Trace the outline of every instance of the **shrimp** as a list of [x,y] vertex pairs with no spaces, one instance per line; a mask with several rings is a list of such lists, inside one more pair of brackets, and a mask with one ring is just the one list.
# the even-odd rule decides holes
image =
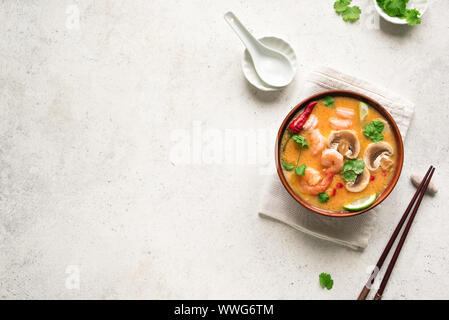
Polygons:
[[335,110],[337,115],[343,118],[349,119],[353,118],[353,117],[355,113],[352,109],[345,108],[339,107],[341,108],[336,108],[336,110]]
[[334,175],[334,173],[327,173],[321,181],[315,185],[311,186],[307,184],[303,183],[305,179],[300,179],[299,184],[299,188],[301,192],[306,193],[312,195],[319,195],[317,194],[324,192],[331,185]]
[[352,123],[352,121],[348,119],[344,119],[330,118],[329,120],[333,129],[338,129],[336,130],[343,129],[347,129],[351,127]]
[[344,159],[342,154],[340,154],[337,150],[333,149],[327,149],[322,152],[321,159],[321,164],[326,167],[327,167],[326,172],[335,173],[342,171]]
[[310,149],[313,155],[315,155],[319,153],[320,151],[324,149],[326,142],[325,138],[323,137],[318,129],[313,129],[311,132],[311,137],[310,135],[311,140],[311,144]]
[[311,131],[311,130],[315,129],[318,123],[318,118],[313,114],[311,114],[309,118],[305,124],[304,123],[303,129],[307,131]]
[[317,184],[322,178],[320,172],[312,168],[308,167],[305,170],[304,178],[306,181],[308,185],[313,186]]

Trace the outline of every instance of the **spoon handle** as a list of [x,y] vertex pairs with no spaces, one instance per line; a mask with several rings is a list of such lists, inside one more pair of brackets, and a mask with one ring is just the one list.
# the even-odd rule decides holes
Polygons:
[[250,33],[235,15],[231,12],[227,12],[224,16],[225,19],[239,37],[250,53],[258,51],[258,40],[251,35]]

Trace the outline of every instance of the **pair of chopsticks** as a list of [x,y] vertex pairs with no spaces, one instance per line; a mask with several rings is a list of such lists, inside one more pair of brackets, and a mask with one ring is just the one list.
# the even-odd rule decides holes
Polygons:
[[373,300],[381,300],[383,292],[386,286],[401,250],[420,205],[423,197],[426,191],[435,170],[435,168],[431,165],[419,186],[406,210],[403,215],[386,246],[379,259],[367,282],[359,295],[358,300],[365,300],[370,291],[375,279],[381,268],[402,227],[410,212],[414,208],[397,245],[378,290]]

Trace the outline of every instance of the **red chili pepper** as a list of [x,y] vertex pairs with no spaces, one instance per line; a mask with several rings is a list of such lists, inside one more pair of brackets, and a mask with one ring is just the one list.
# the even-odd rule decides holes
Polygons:
[[338,184],[337,182],[337,186],[336,184],[337,188],[343,188],[343,184],[339,182]]
[[385,176],[386,176],[386,172],[384,171],[382,171],[382,175]]
[[334,188],[332,192],[332,196],[335,196],[337,191],[335,188]]
[[375,180],[375,176],[371,175],[370,177],[370,181],[374,181]]
[[314,100],[314,102],[309,103],[301,114],[289,125],[288,129],[294,133],[297,134],[302,130],[304,125],[308,119],[314,108],[318,102]]

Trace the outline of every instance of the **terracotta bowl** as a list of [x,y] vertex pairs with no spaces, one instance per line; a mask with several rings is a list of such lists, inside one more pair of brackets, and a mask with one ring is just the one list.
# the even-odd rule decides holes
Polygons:
[[[372,209],[378,205],[387,198],[395,186],[400,176],[403,164],[404,154],[402,138],[396,123],[392,117],[379,103],[368,97],[355,92],[335,90],[336,91],[329,91],[314,95],[301,102],[291,110],[284,120],[277,134],[275,157],[276,157],[276,166],[278,174],[283,185],[290,195],[299,203],[306,208],[315,213],[326,216],[335,217],[347,217],[359,215]],[[397,165],[392,180],[386,188],[376,200],[372,206],[363,210],[355,212],[349,212],[343,211],[339,212],[333,211],[329,211],[315,207],[304,200],[290,187],[283,173],[280,158],[280,152],[282,137],[283,134],[292,120],[299,110],[304,108],[311,102],[322,99],[327,96],[341,96],[354,98],[365,103],[378,111],[388,122],[394,134],[397,147]]]

